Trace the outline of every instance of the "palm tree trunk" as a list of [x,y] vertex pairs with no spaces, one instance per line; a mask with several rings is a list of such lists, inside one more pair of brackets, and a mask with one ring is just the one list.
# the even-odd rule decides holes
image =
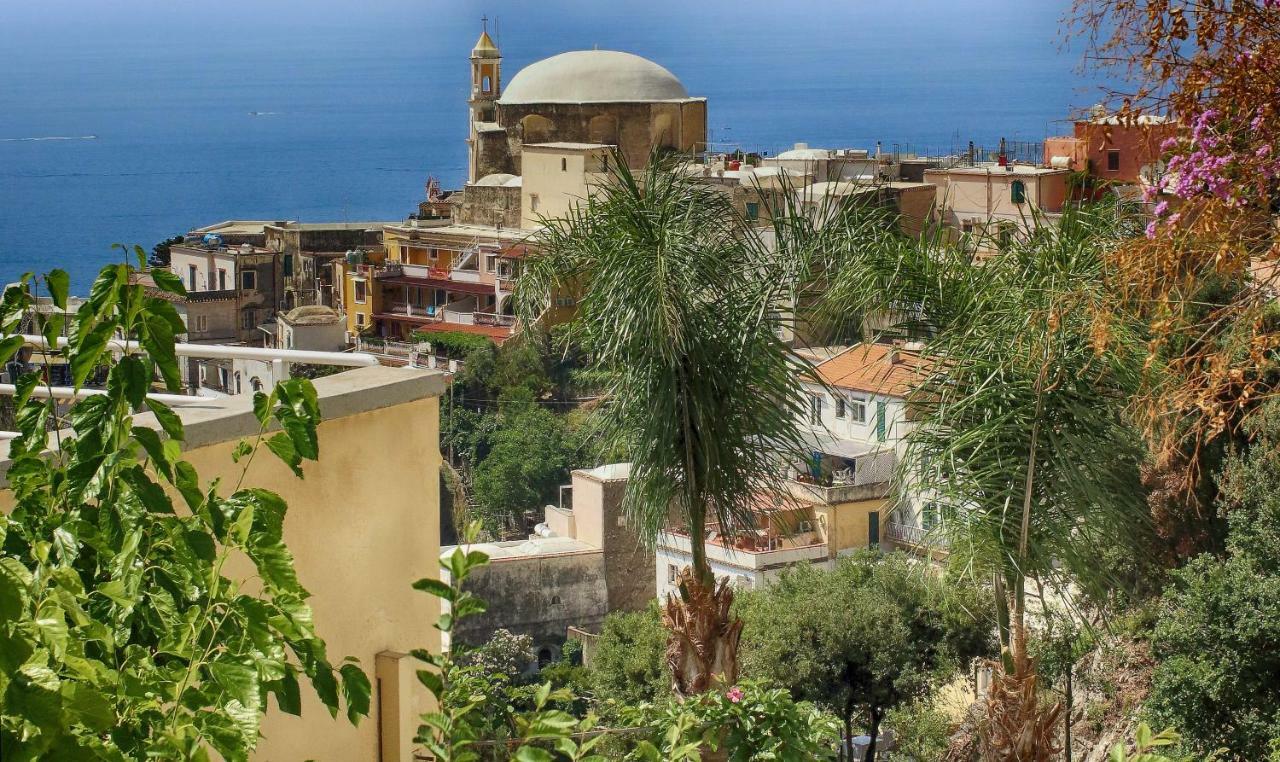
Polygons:
[[717,685],[733,685],[738,679],[737,651],[743,624],[731,611],[734,594],[726,578],[716,582],[706,561],[704,533],[691,529],[691,549],[695,564],[682,571],[678,579],[678,594],[669,595],[664,607],[663,621],[669,632],[666,659],[672,675],[674,693],[679,697],[695,695],[706,691]]

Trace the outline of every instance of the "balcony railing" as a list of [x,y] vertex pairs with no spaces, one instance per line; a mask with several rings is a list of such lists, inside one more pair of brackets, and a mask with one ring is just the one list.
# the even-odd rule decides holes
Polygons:
[[942,549],[947,548],[947,542],[942,533],[934,530],[927,530],[922,527],[894,522],[889,522],[886,526],[886,538],[893,542],[921,547],[932,547]]
[[474,323],[478,325],[503,326],[511,326],[515,325],[516,318],[512,315],[506,315],[494,313],[476,312],[474,315]]
[[[727,546],[720,539],[709,541],[705,546],[707,557],[711,560],[757,570],[801,562],[813,562],[828,558],[828,546],[820,541],[808,543],[807,538],[817,536],[811,533],[801,533],[763,545]],[[685,554],[691,553],[691,542],[687,534],[677,530],[667,530],[659,535],[658,546]]]

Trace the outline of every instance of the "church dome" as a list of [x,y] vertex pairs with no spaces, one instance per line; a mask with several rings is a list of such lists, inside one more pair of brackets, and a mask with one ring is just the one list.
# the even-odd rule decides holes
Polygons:
[[645,58],[627,52],[593,50],[566,52],[534,63],[519,71],[500,96],[499,104],[652,102],[689,99],[688,93],[678,78],[665,68]]

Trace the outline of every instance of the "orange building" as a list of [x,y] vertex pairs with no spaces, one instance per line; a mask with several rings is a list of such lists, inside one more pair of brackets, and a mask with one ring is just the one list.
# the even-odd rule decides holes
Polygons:
[[1115,116],[1107,116],[1097,109],[1091,118],[1074,122],[1074,135],[1046,138],[1044,145],[1044,163],[1048,166],[1087,173],[1099,179],[1124,184],[1148,184],[1163,174],[1161,142],[1178,134],[1180,125],[1167,117],[1144,115],[1129,123]]

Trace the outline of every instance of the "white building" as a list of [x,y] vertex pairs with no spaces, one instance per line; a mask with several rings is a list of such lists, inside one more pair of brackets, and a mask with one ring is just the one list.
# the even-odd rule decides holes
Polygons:
[[[829,388],[806,383],[807,405],[803,424],[813,448],[809,461],[791,465],[784,495],[759,495],[759,521],[754,531],[728,540],[714,527],[708,529],[706,544],[707,559],[715,575],[743,588],[757,587],[797,562],[829,565],[840,556],[880,544],[883,538],[905,545],[921,538],[910,529],[921,525],[914,499],[901,499],[894,484],[895,468],[905,451],[904,438],[912,428],[905,400],[910,387],[921,378],[928,366],[917,354],[897,347],[865,343],[839,352],[815,367]],[[689,534],[681,528],[670,528],[658,537],[655,587],[660,600],[673,592],[678,573],[692,562]]]

